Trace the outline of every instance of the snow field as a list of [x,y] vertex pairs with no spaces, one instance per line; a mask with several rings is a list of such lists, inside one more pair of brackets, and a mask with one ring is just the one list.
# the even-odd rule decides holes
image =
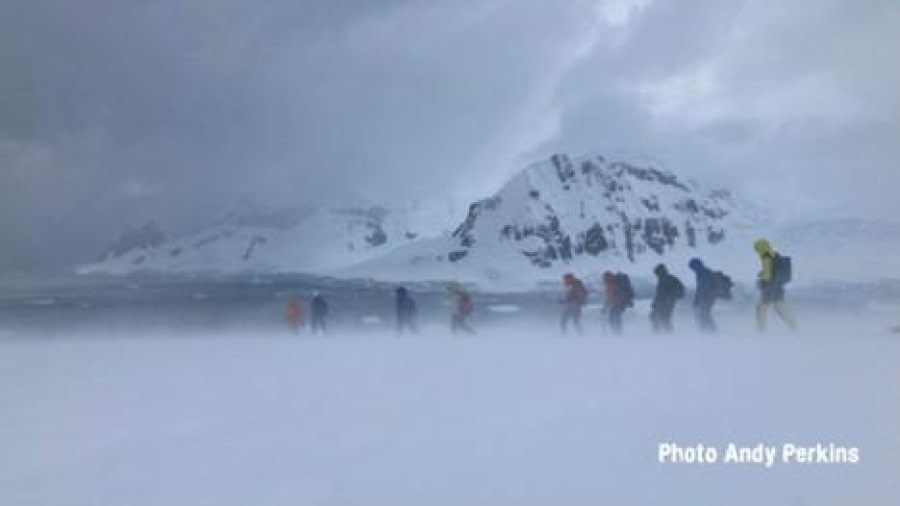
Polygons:
[[[636,330],[626,338],[588,336],[564,338],[538,329],[486,330],[474,338],[455,338],[440,332],[400,338],[384,334],[335,335],[328,339],[242,334],[220,335],[78,335],[40,339],[22,335],[0,341],[0,503],[14,505],[336,505],[825,504],[894,504],[900,492],[899,374],[900,341],[880,332],[881,324],[865,321],[809,320],[798,334],[750,334],[647,336]],[[662,464],[656,461],[659,443],[691,445],[833,443],[860,447],[860,464],[777,465],[770,469],[749,464]]]

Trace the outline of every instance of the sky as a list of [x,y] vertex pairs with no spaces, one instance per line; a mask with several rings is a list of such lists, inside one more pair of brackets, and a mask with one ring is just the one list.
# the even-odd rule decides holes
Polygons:
[[734,191],[787,214],[841,213],[897,221],[900,147],[900,5],[891,0],[592,0],[343,0],[216,0],[1,0],[0,5],[0,270],[41,270],[91,259],[126,229],[154,220],[172,235],[192,230],[244,201],[269,205],[385,203],[447,199],[464,202],[490,195],[526,163],[558,152],[603,154],[638,163],[651,163]]

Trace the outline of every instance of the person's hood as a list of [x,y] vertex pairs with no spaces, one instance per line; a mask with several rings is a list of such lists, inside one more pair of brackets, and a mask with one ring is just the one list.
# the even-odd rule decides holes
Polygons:
[[658,276],[662,276],[668,274],[667,267],[663,264],[658,264],[654,269],[654,273]]
[[754,249],[759,255],[768,254],[773,254],[773,249],[770,243],[767,239],[759,239],[754,242]]
[[704,266],[704,265],[701,260],[697,258],[694,258],[690,260],[689,264],[689,268],[695,271],[701,270]]

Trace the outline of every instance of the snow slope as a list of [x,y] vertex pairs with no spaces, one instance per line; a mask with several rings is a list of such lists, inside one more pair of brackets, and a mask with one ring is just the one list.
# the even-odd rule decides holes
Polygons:
[[[900,340],[879,337],[880,323],[838,319],[808,320],[800,335],[761,337],[736,334],[711,339],[686,334],[661,339],[632,334],[629,339],[580,338],[562,339],[540,330],[486,332],[473,339],[455,339],[437,333],[407,340],[375,335],[336,336],[326,340],[287,338],[273,335],[67,336],[63,339],[0,339],[0,444],[0,496],[3,504],[25,506],[256,505],[394,505],[585,505],[608,504],[672,505],[893,505],[900,496],[900,399],[896,372]],[[777,464],[771,469],[751,464],[680,465],[657,463],[658,444],[670,442],[688,445],[836,443],[860,448],[860,464]]]
[[[443,206],[427,206],[416,203],[394,210],[379,206],[360,208],[303,208],[273,211],[245,208],[230,213],[214,225],[191,235],[163,242],[154,234],[154,241],[141,240],[144,234],[129,232],[116,242],[99,262],[78,267],[78,274],[185,273],[215,273],[219,274],[289,272],[328,272],[372,258],[398,247],[435,234],[450,226],[452,214]],[[120,244],[135,244],[133,248],[124,251]]]

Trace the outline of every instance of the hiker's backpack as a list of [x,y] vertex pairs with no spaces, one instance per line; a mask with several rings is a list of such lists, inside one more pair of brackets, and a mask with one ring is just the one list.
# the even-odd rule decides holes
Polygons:
[[635,294],[630,279],[628,275],[620,272],[615,275],[615,284],[618,297],[626,307],[632,307]]
[[792,278],[792,264],[791,257],[778,254],[774,254],[772,257],[772,281],[782,285],[791,282]]
[[720,271],[713,271],[711,275],[712,277],[712,283],[713,293],[716,298],[727,300],[732,300],[732,289],[734,284],[729,276]]

